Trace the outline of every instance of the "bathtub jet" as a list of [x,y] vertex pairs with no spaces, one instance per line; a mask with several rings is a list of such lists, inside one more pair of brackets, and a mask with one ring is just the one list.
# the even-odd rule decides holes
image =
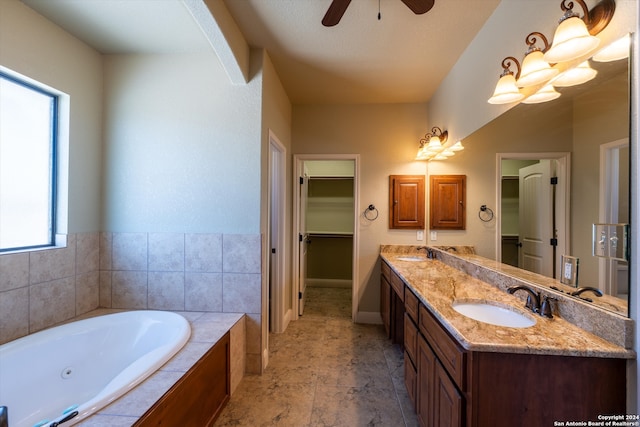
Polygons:
[[32,334],[0,346],[0,400],[10,411],[11,427],[26,427],[59,425],[63,427],[71,426],[91,415],[132,389],[157,370],[180,350],[188,340],[191,332],[189,324],[182,316],[171,312],[145,310],[125,312],[95,317],[59,326]]

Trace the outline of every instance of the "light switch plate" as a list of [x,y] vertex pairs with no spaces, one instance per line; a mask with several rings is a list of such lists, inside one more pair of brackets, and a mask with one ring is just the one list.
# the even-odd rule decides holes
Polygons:
[[436,241],[437,239],[437,231],[431,231],[430,234],[430,240],[432,241]]
[[416,236],[417,241],[423,241],[424,239],[424,231],[422,230],[418,230]]

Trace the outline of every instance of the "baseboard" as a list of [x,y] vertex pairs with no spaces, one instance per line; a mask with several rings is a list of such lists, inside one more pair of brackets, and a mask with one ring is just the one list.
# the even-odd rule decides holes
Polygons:
[[362,324],[382,324],[382,320],[380,312],[357,312],[355,322]]
[[340,279],[329,279],[307,278],[307,286],[312,287],[337,288],[352,288],[352,280]]
[[287,309],[283,318],[283,330],[287,331],[286,330],[291,320],[292,316],[292,309]]

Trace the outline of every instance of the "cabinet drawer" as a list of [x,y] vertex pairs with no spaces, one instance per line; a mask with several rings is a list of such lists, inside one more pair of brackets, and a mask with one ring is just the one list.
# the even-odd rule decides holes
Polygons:
[[420,303],[419,310],[419,330],[425,337],[437,355],[446,370],[461,390],[465,390],[466,385],[464,381],[466,354],[454,341],[442,327],[425,306]]
[[381,272],[382,276],[386,278],[388,282],[389,280],[390,282],[390,267],[385,261],[381,261]]
[[418,299],[412,291],[407,287],[405,289],[405,309],[413,321],[417,324],[418,320],[418,306],[419,304]]
[[417,327],[408,315],[408,313],[405,313],[404,322],[404,347],[406,352],[414,363],[416,363],[418,330]]
[[397,274],[392,271],[391,272],[391,280],[390,280],[392,288],[394,289],[400,300],[400,301],[404,302],[405,297],[404,296],[404,283]]

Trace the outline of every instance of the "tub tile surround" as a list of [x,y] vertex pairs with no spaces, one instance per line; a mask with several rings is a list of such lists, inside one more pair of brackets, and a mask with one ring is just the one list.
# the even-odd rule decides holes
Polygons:
[[[189,321],[191,328],[191,335],[189,340],[179,352],[156,372],[132,390],[98,412],[77,425],[84,427],[102,427],[131,426],[191,368],[228,330],[230,334],[230,378],[231,394],[233,395],[244,375],[245,367],[245,330],[246,324],[244,315],[239,313],[215,313],[175,311]],[[90,317],[107,314],[123,310],[107,309],[98,309],[86,314],[80,318]]]
[[[564,354],[598,353],[602,357],[634,357],[632,350],[633,321],[627,317],[607,311],[580,300],[551,291],[533,280],[531,274],[526,275],[527,280],[516,275],[508,275],[493,264],[500,264],[473,254],[473,248],[457,245],[455,254],[439,250],[436,262],[440,264],[436,270],[430,269],[429,278],[423,277],[426,271],[420,268],[419,263],[394,260],[398,255],[418,254],[417,246],[382,245],[381,250],[382,257],[390,261],[393,269],[411,283],[419,283],[442,288],[437,282],[438,277],[461,283],[453,287],[453,295],[445,295],[430,289],[416,289],[434,301],[422,301],[430,305],[434,302],[438,307],[435,314],[445,312],[447,317],[451,316],[456,318],[460,329],[468,331],[486,346],[494,342],[497,328],[503,342],[495,350],[508,351],[509,346],[504,344],[512,338],[514,345],[526,344],[529,351],[557,352],[562,346]],[[492,298],[511,298],[506,292],[507,288],[515,285],[526,285],[559,299],[554,305],[554,319],[545,319],[533,314],[539,323],[531,328],[537,330],[536,334],[527,333],[523,334],[511,331],[514,336],[510,338],[506,332],[512,328],[499,328],[479,323],[455,314],[450,304],[451,298],[481,299],[483,288],[491,289],[491,287],[501,289],[505,293],[492,293]],[[452,324],[452,333],[464,342],[466,339],[456,330],[456,326]],[[522,299],[523,305],[526,295],[514,294],[514,296]],[[442,301],[438,302],[438,295],[444,296]],[[462,282],[473,286],[459,286]],[[564,341],[563,345],[558,348],[559,341]]]
[[149,309],[246,314],[247,340],[247,371],[259,373],[261,369],[261,235],[243,235],[207,233],[126,233],[96,232],[67,235],[67,247],[0,255],[0,343],[4,343],[62,322],[100,307],[119,309]]
[[99,301],[99,262],[98,233],[68,234],[66,247],[0,255],[0,343],[4,343],[51,326],[98,307]]

